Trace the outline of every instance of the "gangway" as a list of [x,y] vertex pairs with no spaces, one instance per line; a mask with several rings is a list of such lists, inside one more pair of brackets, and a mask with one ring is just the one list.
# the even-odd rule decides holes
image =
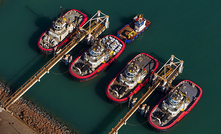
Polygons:
[[82,27],[84,27],[88,25],[91,26],[83,30],[88,33],[86,39],[87,39],[87,43],[90,44],[90,42],[94,42],[92,41],[101,34],[105,29],[109,28],[109,17],[110,16],[106,15],[99,10],[98,10],[96,14],[83,25]]
[[[57,54],[53,57],[40,69],[29,79],[17,90],[3,103],[3,106],[6,110],[15,102],[26,92],[38,81],[40,82],[40,79],[47,73],[49,73],[50,69],[58,63],[63,57],[65,55],[71,51],[74,47],[88,35],[92,36],[96,36],[95,37],[102,33],[105,29],[109,27],[109,16],[105,15],[105,17],[100,17],[101,12],[104,15],[99,9],[98,12],[88,21],[81,27],[71,35],[72,40],[66,45],[61,49],[60,53]],[[94,23],[96,23],[96,25],[91,25]],[[92,22],[95,21],[97,22]]]
[[170,87],[171,87],[172,82],[178,75],[178,74],[182,73],[184,67],[183,66],[184,61],[179,59],[173,55],[171,55],[171,58],[159,69],[157,73],[154,73],[154,76],[152,80],[152,85],[156,80],[158,78],[164,81],[160,84],[160,86],[162,90],[162,91],[167,92],[169,88]]
[[180,73],[182,73],[183,67],[183,63],[185,63],[181,60],[180,60],[173,55],[171,55],[171,57],[162,67],[158,72],[154,74],[154,77],[152,81],[152,86],[148,88],[147,92],[140,98],[137,102],[123,118],[118,123],[112,130],[109,134],[118,134],[118,130],[124,125],[126,125],[127,121],[139,107],[152,93],[157,87],[162,86],[162,87],[169,86],[172,82],[178,75]]

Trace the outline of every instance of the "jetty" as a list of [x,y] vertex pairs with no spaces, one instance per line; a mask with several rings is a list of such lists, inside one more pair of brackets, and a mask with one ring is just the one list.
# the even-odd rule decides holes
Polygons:
[[171,57],[162,67],[157,73],[154,73],[154,75],[151,80],[152,86],[148,88],[147,92],[143,95],[124,117],[122,118],[114,128],[112,128],[111,132],[108,133],[111,134],[118,134],[119,129],[124,125],[128,124],[127,123],[127,121],[136,111],[145,101],[155,90],[156,89],[159,87],[164,91],[166,92],[169,88],[171,86],[172,82],[178,75],[178,74],[182,73],[183,69],[183,64],[184,62],[173,55],[171,55]]
[[40,80],[45,74],[50,72],[50,69],[56,65],[64,56],[65,55],[71,51],[76,45],[84,39],[88,41],[86,42],[90,42],[94,40],[93,39],[98,37],[105,29],[109,28],[109,17],[110,16],[106,15],[99,10],[98,10],[96,14],[86,22],[83,26],[76,29],[75,32],[72,33],[71,37],[71,41],[61,49],[60,49],[59,53],[57,53],[40,69],[29,79],[18,89],[4,102],[3,101],[2,107],[6,109],[6,110],[15,102],[26,92],[37,82],[40,82]]

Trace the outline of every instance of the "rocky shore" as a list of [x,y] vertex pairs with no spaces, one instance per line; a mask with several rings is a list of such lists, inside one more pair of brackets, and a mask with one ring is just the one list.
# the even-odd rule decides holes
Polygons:
[[[43,134],[76,134],[76,132],[71,131],[68,127],[64,125],[60,122],[56,120],[50,116],[45,112],[41,109],[35,105],[30,101],[27,100],[23,98],[18,99],[13,105],[10,106],[8,110],[12,112],[15,117],[19,119],[24,123],[33,129],[37,132]],[[10,89],[6,87],[3,83],[0,82],[0,101],[1,103],[5,101],[10,95]]]

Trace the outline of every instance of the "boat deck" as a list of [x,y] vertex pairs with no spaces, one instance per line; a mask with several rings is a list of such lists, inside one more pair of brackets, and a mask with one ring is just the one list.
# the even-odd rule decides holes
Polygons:
[[183,92],[187,92],[187,97],[188,97],[190,102],[195,101],[195,97],[198,97],[200,92],[199,93],[199,89],[193,84],[185,81],[183,81],[180,86],[181,87],[181,91]]
[[69,12],[64,15],[63,17],[66,18],[69,23],[77,23],[78,20],[78,23],[82,21],[83,21],[83,15],[78,12],[77,12],[73,10]]
[[[90,74],[92,73],[99,68],[102,64],[102,63],[95,68],[91,67],[90,63],[87,61],[85,61],[84,56],[87,56],[88,59],[90,59],[90,61],[94,61],[90,57],[85,54],[86,52],[80,56],[75,62],[74,60],[74,64],[70,65],[72,66],[72,72],[76,73],[74,74],[85,76]],[[101,57],[110,53],[108,50],[108,46],[117,40],[116,38],[110,36],[113,39],[111,40],[108,38],[109,36],[105,36],[105,38],[103,38],[98,42],[102,42],[101,44],[104,48],[103,54],[100,55],[96,60],[101,58]],[[105,28],[105,26],[104,25],[100,25],[95,32],[92,33],[93,36],[98,36],[98,34],[100,34]],[[73,66],[79,66],[81,70],[89,70],[88,72],[83,75],[81,74],[83,73],[79,74],[81,73]],[[120,48],[117,52],[113,52],[113,55],[111,56],[115,56],[119,51],[120,53],[120,49],[123,49],[122,44],[118,46],[115,47],[117,48],[121,47]],[[106,61],[104,62],[108,62],[112,59],[111,58]]]
[[[184,111],[188,110],[188,108],[192,106],[192,105],[195,101],[195,98],[199,96],[200,92],[198,88],[193,84],[189,82],[185,81],[182,82],[178,85],[175,87],[175,89],[178,88],[184,93],[187,92],[187,95],[189,102],[188,106],[185,110],[184,108]],[[169,117],[167,118],[166,123],[164,123],[161,127],[167,126],[171,124],[182,112],[181,110],[176,117],[167,116]],[[166,112],[161,109],[162,101],[158,106],[154,112],[156,114],[161,114],[159,113],[166,114],[164,113]],[[152,120],[154,124],[159,125],[158,123],[160,123],[156,120],[153,119],[156,117],[152,116]]]
[[108,133],[111,134],[118,134],[118,130],[124,125],[122,124],[126,125],[127,121],[140,106],[155,90],[159,85],[161,81],[159,78],[158,81],[151,87],[149,87],[147,92],[139,99],[137,103],[135,103],[135,105],[131,108],[129,112],[127,112],[127,113],[118,123],[114,128],[112,128],[111,132]]
[[[74,10],[72,10],[68,11],[66,14],[65,13],[63,17],[67,20],[67,23],[69,23],[73,25],[73,26],[75,30],[75,27],[83,21],[83,15],[78,12]],[[43,34],[43,35],[40,41],[41,47],[47,49],[53,48],[52,44],[51,44],[48,46],[41,45],[43,44],[43,40],[42,38],[46,35],[50,37],[50,39],[54,39],[59,44],[61,41],[56,38],[55,38],[49,34],[48,35],[48,31],[44,33]],[[52,27],[54,26],[51,26],[49,30],[53,32],[54,33],[55,33],[54,29]],[[67,31],[65,30],[60,33],[57,35],[62,35]],[[66,38],[71,34],[70,32],[69,35],[66,36]]]
[[[127,39],[127,35],[133,31],[132,25],[131,27],[129,24],[127,25],[121,30],[119,30],[120,39]],[[135,32],[135,36],[137,33],[138,32]]]
[[[144,30],[148,28],[151,23],[149,20],[145,19],[146,21],[145,26],[141,31],[137,32],[134,30],[135,25],[134,22],[135,21],[132,21],[128,24],[124,26],[121,30],[119,30],[117,34],[118,34],[118,36],[121,40],[125,40],[125,42],[129,43],[139,36],[139,34],[141,34]],[[129,37],[127,36],[130,35]]]
[[[145,78],[143,80],[147,79],[150,75],[155,66],[155,61],[146,55],[142,55],[144,54],[136,56],[130,63],[126,64],[128,65],[132,63],[132,62],[138,65],[140,69],[145,69],[147,70],[147,74]],[[122,83],[120,83],[118,77],[119,79],[120,74],[113,82],[110,87],[111,89],[113,88],[114,90],[116,86],[118,88],[123,87],[127,88],[126,85],[122,85]],[[129,95],[132,91],[132,90],[136,89],[137,85],[136,84],[135,88],[129,90],[128,88],[126,91],[124,97]],[[112,97],[116,98],[116,96],[112,94],[112,92],[109,93],[113,96]],[[125,68],[124,68],[121,73],[122,74]],[[143,82],[142,80],[141,82]]]

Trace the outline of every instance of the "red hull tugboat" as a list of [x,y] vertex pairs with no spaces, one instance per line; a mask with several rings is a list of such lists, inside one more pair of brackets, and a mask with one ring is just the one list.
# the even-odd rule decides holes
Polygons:
[[155,72],[158,67],[158,62],[156,59],[149,55],[145,53],[141,53],[136,56],[130,61],[127,64],[115,77],[109,84],[106,90],[106,95],[109,100],[114,104],[124,103],[128,101],[130,97],[138,92],[141,88],[147,84],[151,75]]
[[202,95],[202,90],[199,86],[192,82],[188,80],[183,80],[185,81],[182,81],[174,88],[163,98],[159,101],[157,105],[153,108],[148,117],[148,121],[150,126],[154,130],[158,132],[162,131],[166,131],[172,127],[180,121],[184,116],[188,114],[197,103],[201,97]]
[[141,14],[137,14],[139,15],[136,15],[130,23],[126,25],[120,30],[117,33],[117,37],[124,41],[126,43],[130,43],[136,38],[146,29],[150,26],[151,22],[143,17]]
[[97,75],[108,66],[115,60],[116,60],[123,51],[125,48],[125,43],[115,36],[111,35],[108,35],[104,37],[99,41],[89,48],[89,49],[74,60],[69,67],[69,71],[71,76],[73,76],[74,80],[80,82],[89,80],[93,78]]
[[57,19],[58,20],[54,21],[52,26],[46,31],[42,34],[38,42],[38,46],[39,50],[42,54],[48,55],[52,54],[55,47],[60,48],[66,43],[70,40],[71,33],[73,33],[73,30],[77,27],[81,27],[87,20],[87,16],[83,13],[77,10],[73,9],[67,12],[62,16]]

